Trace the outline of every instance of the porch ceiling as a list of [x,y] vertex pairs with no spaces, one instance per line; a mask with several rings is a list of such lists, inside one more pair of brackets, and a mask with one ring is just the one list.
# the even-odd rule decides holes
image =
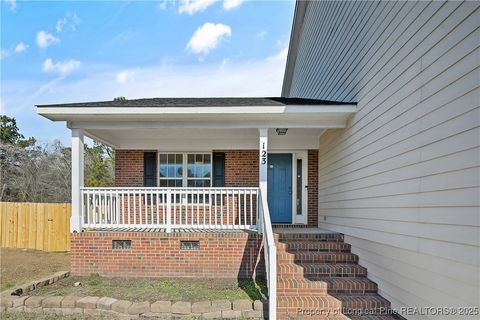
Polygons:
[[[169,148],[173,151],[178,149],[191,150],[192,144],[199,149],[208,149],[215,142],[217,147],[244,148],[252,145],[255,149],[258,145],[258,128],[270,128],[271,147],[286,148],[290,145],[313,146],[312,143],[318,145],[318,137],[326,128],[344,128],[349,116],[356,112],[356,105],[336,102],[287,98],[158,98],[107,102],[99,102],[37,106],[37,113],[53,121],[65,121],[70,129],[83,129],[88,136],[117,148]],[[289,128],[287,136],[277,136],[274,128]]]

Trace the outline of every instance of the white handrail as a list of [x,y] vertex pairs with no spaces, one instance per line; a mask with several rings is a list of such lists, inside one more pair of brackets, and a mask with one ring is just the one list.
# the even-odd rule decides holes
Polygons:
[[103,228],[108,229],[129,227],[134,228],[163,228],[170,233],[174,228],[191,229],[234,229],[257,230],[256,220],[258,188],[246,188],[186,187],[176,188],[154,187],[150,188],[146,187],[125,188],[121,187],[85,188],[80,188],[82,204],[82,223],[84,228]]
[[263,236],[262,238],[264,250],[264,257],[266,269],[266,273],[269,301],[269,319],[274,320],[276,319],[277,302],[277,262],[276,247],[271,222],[266,195],[267,195],[267,186],[265,182],[260,182],[259,203],[258,208],[259,216],[257,225],[259,231]]

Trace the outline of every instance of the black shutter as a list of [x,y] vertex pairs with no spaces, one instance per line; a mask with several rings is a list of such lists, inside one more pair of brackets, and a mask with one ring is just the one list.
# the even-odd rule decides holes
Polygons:
[[225,185],[225,153],[213,153],[213,161],[212,165],[213,169],[213,179],[212,183],[213,187],[224,187]]
[[156,187],[156,153],[154,152],[145,152],[144,155],[144,187]]

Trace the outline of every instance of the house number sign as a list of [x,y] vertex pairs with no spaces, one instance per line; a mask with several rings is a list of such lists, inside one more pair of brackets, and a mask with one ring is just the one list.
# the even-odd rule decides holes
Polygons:
[[265,142],[262,143],[261,152],[261,163],[262,165],[266,165],[267,161],[267,151],[265,146]]

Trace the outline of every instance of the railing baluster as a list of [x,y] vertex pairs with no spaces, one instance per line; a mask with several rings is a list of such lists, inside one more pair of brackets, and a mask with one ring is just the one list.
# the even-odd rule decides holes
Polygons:
[[224,191],[226,191],[226,205],[227,209],[226,216],[227,214],[226,221],[227,228],[230,228],[229,222],[230,214],[230,204],[229,193],[228,189]]
[[248,227],[247,226],[247,209],[246,194],[246,190],[242,190],[243,196],[243,211],[242,209],[244,216],[244,228]]
[[133,224],[136,225],[136,191],[134,190],[132,190],[133,196]]
[[171,232],[171,210],[171,191],[169,190],[167,190],[166,195],[166,203],[167,215],[166,228],[166,232],[169,233]]

